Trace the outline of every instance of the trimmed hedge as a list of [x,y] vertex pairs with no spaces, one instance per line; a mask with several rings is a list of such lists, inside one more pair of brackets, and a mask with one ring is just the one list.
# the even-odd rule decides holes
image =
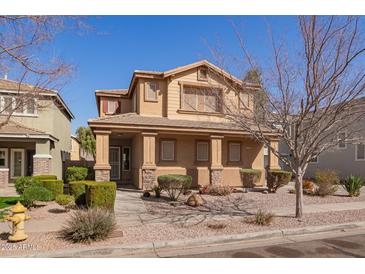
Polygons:
[[63,180],[43,180],[41,181],[43,186],[44,187],[51,191],[55,198],[56,197],[64,193],[64,185]]
[[88,175],[88,168],[84,167],[72,166],[66,169],[66,181],[68,182],[77,181],[81,181],[86,179]]
[[37,175],[32,177],[41,180],[39,181],[46,180],[57,180],[57,176],[55,175]]
[[50,201],[54,199],[54,197],[51,191],[42,186],[37,185],[33,185],[26,188],[22,196],[25,206],[29,207],[33,206],[34,201]]
[[174,174],[168,174],[166,175],[162,175],[158,176],[157,181],[158,179],[158,183],[162,190],[165,190],[168,194],[171,200],[176,201],[177,201],[180,195],[184,192],[191,187],[192,181],[192,177],[188,175]]
[[86,204],[85,195],[85,183],[88,181],[75,181],[69,183],[69,189],[70,195],[72,195],[75,199],[76,204],[79,206],[83,206]]
[[56,196],[55,200],[57,204],[61,205],[62,206],[67,206],[73,203],[74,204],[75,204],[75,200],[74,196],[65,194],[61,194],[57,196]]
[[262,174],[261,170],[251,169],[240,169],[241,178],[243,186],[243,187],[247,188],[251,188],[255,187],[260,180],[261,178],[261,174]]
[[87,182],[85,185],[86,200],[86,204],[88,208],[95,208],[95,207],[108,209],[110,210],[114,210],[114,206],[116,194],[116,183],[114,182]]
[[24,176],[16,178],[15,182],[15,186],[17,193],[22,194],[23,194],[24,190],[29,187],[34,185],[41,186],[42,186],[42,184],[40,180],[36,178],[29,176]]
[[106,182],[84,181],[69,182],[70,188],[70,194],[74,196],[77,205],[79,206],[96,207],[100,207],[109,209],[113,210],[115,201],[116,191],[116,182]]
[[278,190],[277,189],[289,183],[292,177],[292,173],[288,171],[280,170],[269,170],[268,173],[267,184],[269,192],[274,193]]

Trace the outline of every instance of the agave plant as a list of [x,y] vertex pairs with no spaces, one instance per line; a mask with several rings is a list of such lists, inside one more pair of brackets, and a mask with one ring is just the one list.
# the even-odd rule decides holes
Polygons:
[[347,191],[350,197],[358,197],[360,194],[361,187],[363,186],[364,182],[362,178],[358,176],[349,175],[342,183],[343,188]]

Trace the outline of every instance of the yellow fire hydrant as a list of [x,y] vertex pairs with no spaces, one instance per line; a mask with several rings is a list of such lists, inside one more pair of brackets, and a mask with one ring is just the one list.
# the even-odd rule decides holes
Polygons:
[[28,235],[25,234],[24,229],[24,223],[25,221],[30,219],[31,217],[26,215],[25,212],[28,210],[18,201],[16,205],[11,209],[12,215],[13,216],[8,216],[7,215],[6,220],[12,222],[12,235],[9,236],[8,240],[13,242],[20,241],[27,239]]

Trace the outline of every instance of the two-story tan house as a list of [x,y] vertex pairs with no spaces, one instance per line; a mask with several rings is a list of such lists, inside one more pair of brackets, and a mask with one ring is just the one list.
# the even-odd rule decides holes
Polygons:
[[[58,178],[62,179],[62,162],[69,154],[71,147],[71,121],[74,117],[72,113],[63,100],[58,92],[51,90],[40,89],[28,84],[2,79],[0,79],[0,119],[3,121],[10,116],[10,120],[0,127],[0,186],[6,186],[10,180],[20,176],[26,176],[44,174],[56,174]],[[27,93],[33,94],[24,105],[20,107],[16,107],[19,99],[24,98]],[[14,111],[8,110],[13,107]]]
[[[99,117],[88,121],[96,137],[96,152],[95,175],[97,181],[114,180],[122,184],[132,183],[140,189],[149,189],[156,181],[157,176],[164,174],[188,174],[192,176],[194,185],[222,184],[233,186],[242,186],[239,168],[252,168],[264,171],[264,147],[236,125],[226,120],[223,112],[221,100],[229,100],[239,108],[240,98],[253,108],[254,93],[261,87],[243,82],[207,61],[203,60],[198,62],[163,72],[135,70],[128,89],[108,90],[96,90],[96,98]],[[276,157],[271,157],[269,162],[272,168],[279,168]],[[232,84],[242,86],[242,90],[239,94],[231,89]],[[272,135],[272,141],[277,143],[277,136]],[[263,185],[266,179],[262,175],[261,184]]]

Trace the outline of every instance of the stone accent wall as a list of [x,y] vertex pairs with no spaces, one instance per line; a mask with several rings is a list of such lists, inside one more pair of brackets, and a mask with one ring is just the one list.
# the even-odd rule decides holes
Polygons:
[[5,187],[9,186],[8,185],[9,179],[9,169],[7,168],[3,168],[1,169],[0,170],[0,188]]
[[41,157],[33,157],[33,175],[39,175],[50,174],[51,172],[51,158]]
[[223,169],[211,169],[210,176],[211,184],[214,185],[219,185],[223,184]]
[[143,190],[152,190],[153,187],[156,183],[156,173],[155,169],[143,169],[142,172],[142,178],[143,186]]
[[95,172],[95,181],[100,182],[106,181],[110,181],[110,170],[96,169]]

